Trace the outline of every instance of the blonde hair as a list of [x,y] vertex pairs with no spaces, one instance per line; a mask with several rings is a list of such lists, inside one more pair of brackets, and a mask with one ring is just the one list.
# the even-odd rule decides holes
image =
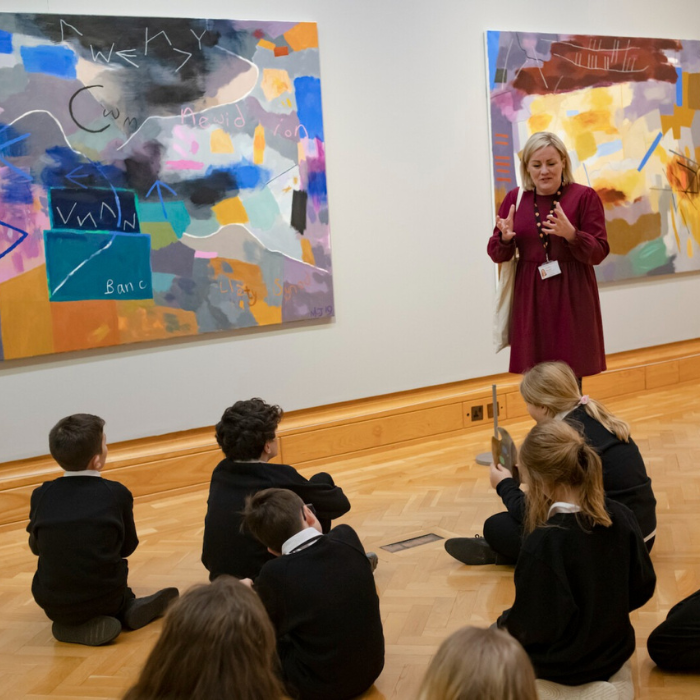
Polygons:
[[524,468],[528,490],[526,497],[525,533],[528,534],[538,527],[545,525],[553,499],[546,493],[559,486],[570,487],[578,490],[580,511],[577,516],[585,528],[598,524],[607,527],[613,524],[605,508],[602,468],[599,456],[578,431],[563,421],[549,421],[535,426],[525,439],[520,450],[520,466]]
[[530,137],[524,146],[521,157],[520,167],[521,181],[524,190],[533,190],[535,185],[528,171],[529,162],[534,154],[541,149],[550,146],[554,147],[561,157],[563,165],[562,176],[562,186],[575,182],[574,179],[566,147],[561,139],[551,132],[537,132]]
[[443,642],[425,674],[417,700],[537,700],[534,671],[528,656],[517,640],[504,630],[466,627],[454,633]]
[[[544,408],[551,418],[562,412],[569,412],[578,406],[582,398],[575,375],[569,366],[562,362],[545,362],[537,365],[525,373],[520,385],[520,393],[527,403]],[[589,416],[600,423],[621,441],[628,442],[630,438],[630,428],[627,423],[611,414],[601,403],[589,398],[583,408]]]

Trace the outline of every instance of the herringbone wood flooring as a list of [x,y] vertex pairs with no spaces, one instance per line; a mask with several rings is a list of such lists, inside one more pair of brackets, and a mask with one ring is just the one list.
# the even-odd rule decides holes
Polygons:
[[[487,447],[490,435],[487,429],[467,435],[436,440],[344,460],[327,468],[349,495],[354,507],[344,521],[355,527],[368,549],[378,551],[380,564],[375,576],[380,595],[387,647],[386,669],[363,700],[412,700],[428,662],[441,641],[456,628],[469,624],[487,626],[513,601],[512,570],[504,567],[464,567],[449,558],[440,541],[390,555],[380,546],[430,531],[444,537],[480,533],[483,520],[502,507],[488,483],[487,470],[474,464],[474,455]],[[659,577],[656,595],[643,609],[632,614],[639,644],[633,663],[638,699],[693,698],[700,696],[700,678],[661,673],[651,664],[644,644],[651,629],[663,620],[671,605],[700,587],[700,393],[693,383],[662,391],[610,401],[609,408],[632,423],[634,436],[644,454],[658,500],[659,530],[652,557]],[[50,624],[31,598],[30,585],[35,565],[23,531],[11,530],[0,533],[0,698],[118,699],[137,674],[160,629],[160,621],[136,632],[123,633],[113,645],[95,649],[58,643],[51,637]],[[138,501],[135,510],[141,544],[130,560],[130,582],[138,596],[174,584],[182,590],[207,578],[199,559],[207,489]],[[521,439],[532,424],[527,419],[510,427],[515,438]]]

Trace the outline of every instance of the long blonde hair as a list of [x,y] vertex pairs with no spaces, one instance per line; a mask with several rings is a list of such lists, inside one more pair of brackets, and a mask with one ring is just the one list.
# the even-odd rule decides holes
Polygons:
[[562,175],[562,185],[566,185],[574,182],[570,159],[567,152],[566,146],[560,138],[551,132],[538,132],[530,136],[523,149],[521,157],[520,168],[522,186],[526,190],[533,190],[535,186],[533,181],[528,171],[528,166],[531,159],[536,152],[545,147],[550,146],[554,147],[561,157],[563,166]]
[[164,619],[163,630],[148,658],[137,682],[124,696],[124,700],[211,700],[215,698],[235,698],[239,700],[280,700],[287,697],[277,676],[276,636],[266,611],[256,594],[233,577],[221,576],[211,583],[193,587],[174,603]]
[[454,633],[443,642],[425,674],[417,700],[537,700],[534,672],[530,660],[521,645],[504,630],[466,627]]
[[557,487],[569,487],[577,490],[581,511],[576,515],[586,529],[597,524],[607,527],[613,524],[605,508],[601,459],[578,431],[563,421],[549,421],[535,426],[524,440],[520,450],[520,466],[524,469],[525,481],[529,487],[526,496],[525,534],[547,523],[549,509],[554,502],[548,494]]
[[[575,374],[568,365],[562,362],[542,362],[526,372],[520,384],[520,393],[526,402],[535,406],[543,407],[552,418],[559,413],[573,410],[580,402],[582,397]],[[600,423],[621,441],[628,442],[630,438],[630,427],[626,422],[614,416],[599,402],[589,398],[583,408],[589,416]]]

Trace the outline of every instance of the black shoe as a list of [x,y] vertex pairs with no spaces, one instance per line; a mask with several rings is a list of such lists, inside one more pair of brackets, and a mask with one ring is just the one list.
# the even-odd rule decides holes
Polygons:
[[158,617],[162,616],[165,612],[170,602],[179,596],[179,592],[177,588],[165,588],[148,597],[134,599],[129,605],[123,617],[125,626],[133,630],[140,629]]
[[122,629],[121,623],[117,618],[106,616],[98,616],[80,625],[70,625],[54,622],[52,626],[52,634],[57,641],[92,646],[101,646],[114,640],[120,633]]
[[454,538],[446,540],[445,545],[446,551],[453,557],[459,561],[467,565],[512,564],[511,561],[494,551],[489,545],[486,540],[479,536],[471,538]]
[[369,551],[371,552],[366,552],[366,556],[370,563],[371,567],[371,571],[374,572],[378,565],[378,557],[376,553]]

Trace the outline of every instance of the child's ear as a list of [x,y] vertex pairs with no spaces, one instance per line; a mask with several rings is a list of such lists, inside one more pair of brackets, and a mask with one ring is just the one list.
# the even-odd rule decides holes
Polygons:
[[278,552],[268,547],[267,550],[269,553],[277,557],[279,557],[281,556],[281,552]]

